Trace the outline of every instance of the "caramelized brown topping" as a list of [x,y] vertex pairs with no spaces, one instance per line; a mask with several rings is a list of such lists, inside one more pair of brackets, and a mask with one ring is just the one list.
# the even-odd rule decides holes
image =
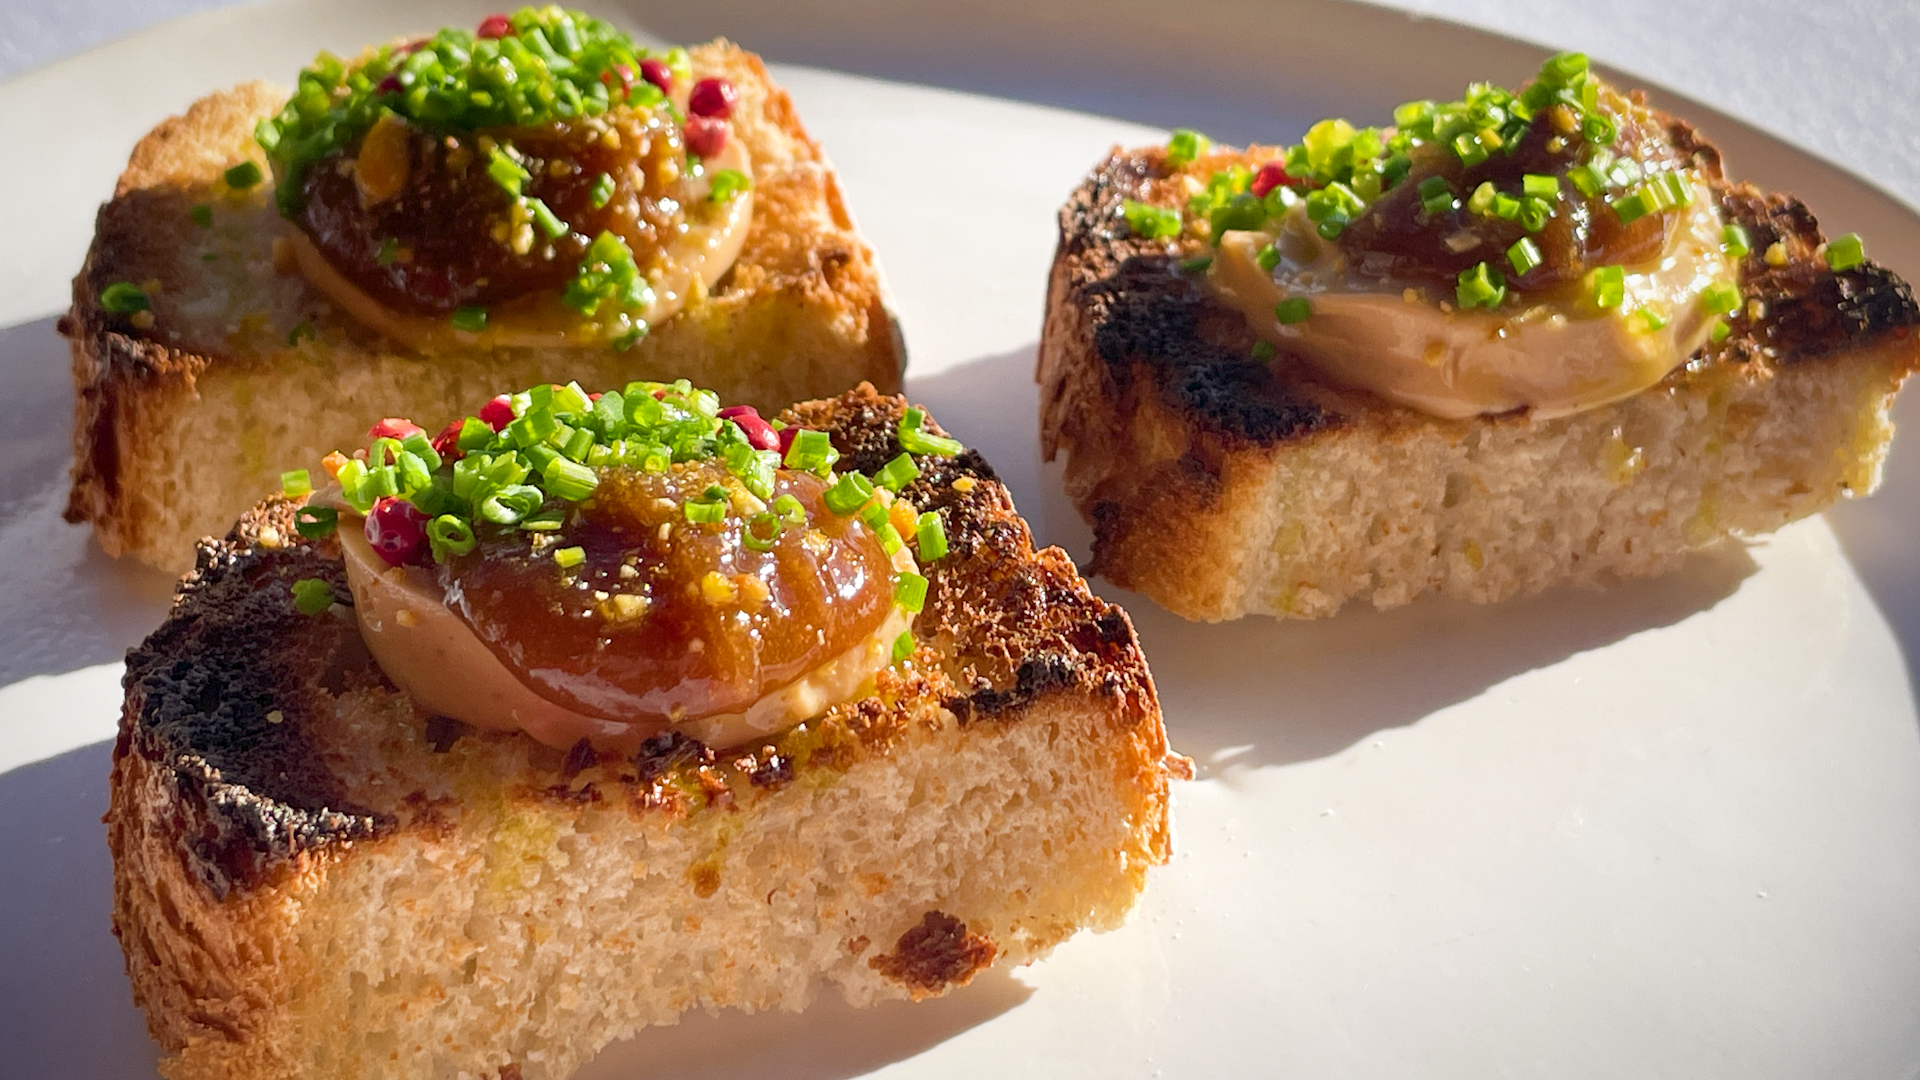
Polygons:
[[[713,485],[738,487],[721,463],[680,464],[664,475],[608,468],[591,499],[573,508],[562,530],[541,534],[510,528],[485,531],[473,552],[451,559],[438,570],[450,606],[522,682],[546,699],[583,714],[612,719],[684,719],[741,711],[759,698],[847,651],[877,630],[892,609],[893,567],[874,534],[855,519],[837,517],[823,503],[824,482],[809,474],[780,471],[773,495],[791,494],[808,510],[809,525],[787,528],[766,552],[747,547],[737,510],[711,525],[688,522],[683,505]],[[554,550],[581,547],[585,560],[564,570],[554,561]]]

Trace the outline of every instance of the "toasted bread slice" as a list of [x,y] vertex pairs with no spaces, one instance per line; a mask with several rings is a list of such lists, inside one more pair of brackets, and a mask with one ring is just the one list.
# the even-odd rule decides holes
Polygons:
[[[1668,120],[1676,145],[1692,154],[1729,220],[1743,225],[1753,241],[1742,271],[1744,303],[1723,343],[1707,346],[1653,388],[1613,404],[1550,421],[1519,413],[1446,421],[1329,384],[1284,351],[1267,364],[1250,357],[1255,338],[1244,318],[1179,262],[1204,251],[1135,238],[1124,223],[1123,199],[1178,206],[1186,197],[1160,149],[1114,150],[1063,207],[1038,366],[1044,455],[1067,454],[1066,489],[1095,531],[1091,569],[1193,620],[1222,620],[1257,613],[1286,617],[1325,617],[1353,599],[1387,609],[1431,592],[1485,603],[1563,583],[1591,584],[1667,571],[1696,549],[1769,531],[1875,486],[1892,431],[1887,412],[1894,392],[1920,362],[1919,311],[1905,282],[1872,262],[1835,274],[1821,257],[1816,219],[1800,201],[1724,180],[1718,153],[1681,121]],[[1211,168],[1273,159],[1273,147],[1209,157]]]
[[[695,74],[728,78],[738,90],[732,128],[753,158],[754,218],[740,258],[702,303],[692,303],[633,348],[503,349],[478,355],[425,357],[373,335],[329,302],[292,267],[266,183],[245,194],[225,191],[222,171],[240,160],[265,161],[252,136],[256,121],[278,110],[285,93],[259,82],[212,95],[144,137],[97,220],[95,239],[74,287],[74,307],[60,328],[71,339],[77,395],[70,521],[91,521],[103,549],[178,572],[191,562],[194,539],[224,530],[242,510],[276,487],[279,468],[358,441],[384,410],[413,415],[458,415],[476,408],[494,388],[576,379],[593,386],[684,376],[735,401],[768,408],[840,392],[862,381],[897,390],[905,356],[871,254],[853,226],[831,168],[757,58],[724,41],[690,50]],[[106,312],[98,297],[109,284],[125,281],[147,288],[152,318]],[[189,212],[210,204],[213,223],[202,227]]]
[[[372,665],[347,608],[307,617],[292,607],[291,582],[317,576],[349,602],[336,541],[290,543],[292,504],[275,499],[250,510],[224,542],[206,540],[167,623],[130,655],[108,824],[115,865],[114,927],[169,1078],[563,1076],[605,1043],[693,1008],[800,1009],[823,982],[855,1002],[941,994],[993,963],[1032,961],[1081,928],[1117,926],[1168,849],[1168,777],[1188,763],[1168,753],[1154,687],[1125,613],[1092,597],[1061,550],[1038,550],[990,468],[973,453],[936,460],[904,494],[944,518],[951,554],[932,565],[915,655],[878,676],[873,693],[764,742],[717,752],[677,733],[652,738],[632,760],[599,760],[584,744],[565,755],[516,734],[482,733],[424,715]],[[855,469],[874,470],[900,451],[894,431],[905,402],[862,390],[794,408],[786,417],[829,432]]]

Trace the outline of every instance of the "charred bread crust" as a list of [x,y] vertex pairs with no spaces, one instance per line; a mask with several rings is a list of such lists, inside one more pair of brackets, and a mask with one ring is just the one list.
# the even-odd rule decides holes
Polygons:
[[[1293,450],[1353,436],[1393,443],[1423,432],[1466,430],[1322,381],[1283,351],[1269,363],[1251,359],[1254,336],[1242,316],[1215,296],[1201,273],[1181,270],[1180,261],[1204,253],[1202,241],[1151,242],[1134,236],[1124,220],[1125,199],[1174,206],[1185,201],[1160,148],[1113,150],[1063,205],[1037,367],[1043,456],[1068,452],[1067,490],[1095,531],[1091,572],[1144,592],[1186,617],[1218,619],[1266,608],[1223,581],[1190,588],[1178,580],[1194,568],[1223,561],[1223,551],[1269,538],[1236,536],[1222,509],[1232,490],[1241,498]],[[1800,200],[1724,179],[1719,152],[1682,121],[1669,119],[1672,136],[1706,176],[1727,219],[1746,228],[1752,247],[1742,266],[1743,307],[1730,318],[1730,337],[1704,348],[1647,393],[1705,393],[1730,381],[1754,386],[1788,372],[1852,363],[1863,356],[1885,367],[1884,392],[1889,395],[1920,362],[1920,313],[1907,282],[1872,261],[1836,274],[1820,255],[1824,241],[1812,212]],[[1243,154],[1217,154],[1215,166],[1273,157],[1273,148],[1252,147]],[[1531,423],[1517,413],[1466,422],[1488,428]],[[1297,614],[1327,614],[1331,608],[1315,603]],[[1475,599],[1498,599],[1497,588]]]
[[[252,910],[311,893],[324,866],[369,845],[432,844],[459,811],[440,790],[378,791],[386,772],[360,765],[328,728],[343,696],[399,697],[358,641],[335,539],[304,541],[292,529],[293,503],[276,498],[251,509],[224,540],[205,540],[166,623],[128,657],[126,709],[116,747],[109,835],[116,857],[116,922],[138,998],[162,1047],[175,1054],[210,1039],[245,1058],[273,1013],[243,969],[285,963]],[[557,812],[573,807],[623,807],[638,826],[690,832],[718,829],[863,768],[879,767],[917,743],[953,737],[986,749],[1000,732],[1059,727],[1070,712],[1100,744],[1092,787],[1123,794],[1125,820],[1076,824],[1088,836],[1122,834],[1118,885],[1130,898],[1145,867],[1167,858],[1167,780],[1188,764],[1168,751],[1153,683],[1125,613],[1092,596],[1059,549],[1036,550],[1005,489],[976,454],[923,459],[924,473],[902,494],[943,518],[950,555],[924,569],[930,582],[912,663],[880,673],[875,694],[782,735],[748,746],[715,749],[674,731],[649,739],[631,759],[607,759],[583,743],[564,755],[517,736],[478,732],[443,718],[413,715],[407,768],[416,773],[462,748],[512,747],[526,764],[498,779],[495,797]],[[969,928],[973,913],[933,904],[888,940],[847,942],[862,967],[916,1000],[962,984],[998,957],[1031,958],[1092,916],[1077,910],[1023,938],[1006,926]],[[784,418],[824,428],[854,467],[877,466],[901,452],[895,433],[906,403],[863,386],[838,399],[795,406]],[[315,617],[294,610],[289,586],[303,577],[330,583],[337,606]],[[693,865],[683,886],[690,898],[712,897],[723,881],[718,866]],[[211,1071],[200,1048],[178,1075]]]
[[[103,549],[179,570],[190,554],[190,539],[228,524],[268,486],[239,486],[246,498],[204,517],[206,527],[170,551],[174,497],[158,494],[178,462],[155,459],[190,436],[191,412],[226,384],[272,374],[302,352],[290,336],[303,324],[330,351],[314,372],[350,393],[356,363],[379,367],[362,378],[393,381],[416,402],[385,397],[363,408],[406,409],[446,392],[459,378],[435,367],[492,363],[517,377],[494,380],[503,384],[589,376],[601,369],[644,377],[693,373],[705,362],[731,365],[702,384],[769,411],[792,400],[835,394],[863,381],[895,392],[905,365],[904,344],[872,256],[848,212],[837,177],[759,58],[721,40],[690,50],[696,71],[724,75],[752,91],[734,117],[737,135],[755,149],[755,212],[741,256],[707,296],[618,356],[571,350],[503,350],[494,357],[420,358],[363,329],[280,263],[269,272],[264,249],[278,220],[264,197],[233,200],[216,183],[228,164],[261,154],[251,141],[254,123],[281,107],[285,91],[256,82],[210,95],[155,128],[137,144],[109,202],[97,213],[94,240],[73,285],[73,305],[58,325],[72,352],[76,397],[72,478],[66,518],[93,524]],[[264,221],[222,257],[255,259],[260,314],[223,315],[217,326],[172,307],[176,298],[232,286],[182,253],[207,240],[208,230],[190,223],[189,210],[202,203],[261,215]],[[100,307],[101,290],[119,281],[158,285],[151,326]],[[312,425],[364,428],[372,420],[334,400]],[[254,457],[282,462],[292,457],[269,447]],[[733,372],[757,359],[762,371]]]

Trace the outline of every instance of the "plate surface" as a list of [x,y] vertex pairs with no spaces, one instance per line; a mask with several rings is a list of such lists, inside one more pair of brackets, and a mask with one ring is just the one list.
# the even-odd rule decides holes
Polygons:
[[[1920,571],[1908,553],[1920,519],[1920,440],[1897,448],[1883,494],[1750,547],[1696,559],[1677,575],[1599,593],[1559,592],[1486,609],[1441,602],[1308,624],[1191,625],[1105,585],[1132,612],[1157,678],[1171,734],[1202,774],[1177,790],[1177,851],[1125,929],[1072,939],[1047,960],[924,1005],[856,1011],[826,997],[804,1014],[696,1016],[607,1049],[581,1076],[1207,1076],[1912,1077],[1920,1067],[1920,736],[1908,673],[1920,638]],[[805,10],[755,1],[612,14],[667,41],[727,34],[772,56],[930,86],[777,65],[809,127],[836,159],[852,206],[887,269],[912,357],[909,391],[1002,471],[1040,536],[1084,554],[1085,532],[1036,450],[1031,372],[1057,203],[1110,144],[1158,140],[1153,124],[1192,123],[1228,140],[1292,140],[1318,115],[1381,116],[1400,99],[1453,95],[1473,77],[1517,81],[1538,64],[1539,50],[1475,31],[1332,2],[1017,6],[1009,0],[911,10],[847,0]],[[219,84],[290,76],[313,53],[473,18],[470,6],[357,2],[232,10],[173,24],[0,86],[0,145],[59,148],[0,183],[0,632],[0,1060],[11,1077],[151,1076],[155,1052],[132,1005],[107,921],[110,872],[100,824],[122,653],[163,615],[169,582],[101,557],[83,531],[60,522],[71,391],[53,321],[126,150],[154,122]],[[1920,219],[1870,186],[1714,111],[1661,94],[1721,144],[1736,174],[1801,193],[1835,232],[1859,230],[1889,266],[1920,275]]]

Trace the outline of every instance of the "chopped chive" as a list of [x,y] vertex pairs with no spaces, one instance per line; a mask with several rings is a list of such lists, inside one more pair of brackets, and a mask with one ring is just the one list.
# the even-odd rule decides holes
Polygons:
[[1613,209],[1622,224],[1630,224],[1649,213],[1654,209],[1643,190],[1635,192],[1609,201],[1608,205]]
[[788,526],[801,527],[807,524],[807,515],[803,505],[799,500],[790,494],[783,494],[772,502],[772,509]]
[[1585,281],[1590,298],[1596,307],[1606,309],[1620,306],[1624,298],[1624,267],[1617,265],[1608,265],[1595,268],[1587,273]]
[[524,183],[531,178],[530,174],[523,166],[508,155],[502,147],[496,145],[491,152],[486,170],[488,175],[500,188],[516,198],[522,195]]
[[772,550],[785,530],[785,523],[780,515],[772,512],[761,512],[750,517],[742,526],[742,543],[750,549],[763,552]]
[[1856,233],[1847,233],[1828,242],[1826,246],[1825,258],[1829,268],[1835,272],[1843,272],[1863,263],[1866,257],[1862,240]]
[[1257,266],[1262,270],[1270,273],[1278,264],[1281,258],[1276,245],[1269,244],[1260,250],[1255,259]]
[[518,523],[518,528],[528,531],[551,531],[558,530],[564,523],[564,516],[561,511],[553,510],[528,515]]
[[247,160],[228,168],[223,175],[227,186],[235,190],[245,190],[253,187],[263,179],[263,173],[257,162]]
[[308,469],[287,470],[281,474],[281,486],[283,495],[289,498],[299,498],[310,494],[313,490]]
[[895,640],[892,649],[892,663],[898,663],[907,659],[914,653],[916,646],[915,640],[911,630],[902,632]]
[[1483,261],[1471,269],[1462,271],[1457,278],[1456,297],[1459,307],[1466,311],[1478,306],[1490,309],[1496,308],[1504,301],[1506,294],[1504,277],[1498,269]]
[[903,571],[895,579],[895,603],[912,614],[920,612],[924,605],[928,583],[926,578],[917,573]]
[[585,561],[585,553],[583,548],[579,546],[572,546],[556,549],[553,553],[553,560],[560,567],[564,569],[577,566]]
[[1603,172],[1591,164],[1582,164],[1567,170],[1567,179],[1582,195],[1591,198],[1598,195],[1608,187],[1607,179]]
[[291,584],[290,591],[296,610],[306,616],[316,616],[327,611],[334,602],[332,587],[326,581],[316,578],[301,578]]
[[488,311],[484,306],[469,305],[459,307],[450,315],[449,323],[454,329],[465,332],[476,333],[485,329],[488,321]]
[[1179,235],[1182,229],[1180,212],[1175,209],[1155,206],[1132,200],[1123,200],[1123,212],[1129,227],[1136,235],[1149,240],[1170,238]]
[[1250,354],[1253,359],[1261,361],[1268,361],[1276,354],[1276,348],[1272,342],[1262,340],[1257,342],[1251,347]]
[[714,173],[710,182],[711,186],[707,201],[716,203],[727,202],[740,193],[749,190],[751,186],[751,179],[744,173],[737,170],[725,169]]
[[451,514],[440,514],[427,525],[427,533],[433,557],[436,562],[442,562],[447,557],[467,554],[477,546],[477,540],[470,524],[461,518]]
[[144,291],[131,283],[122,281],[109,284],[100,292],[99,301],[102,308],[110,313],[128,314],[140,311],[150,310],[150,299]]
[[400,248],[398,240],[392,237],[384,238],[376,252],[375,259],[377,265],[384,267],[391,265],[397,260]]
[[797,432],[783,461],[787,467],[798,471],[813,472],[823,476],[839,458],[839,454],[832,445],[830,437],[825,431],[804,429]]
[[1209,269],[1213,260],[1209,254],[1181,260],[1178,264],[1181,270],[1191,273],[1203,272]]
[[604,208],[610,201],[615,191],[615,184],[611,176],[606,173],[600,173],[589,190],[589,195],[591,206],[596,209]]
[[896,493],[919,476],[921,472],[910,454],[903,452],[889,462],[873,475],[873,479],[876,484]]
[[916,408],[908,408],[897,425],[897,437],[904,450],[917,455],[929,455],[952,456],[960,453],[965,447],[959,441],[929,433],[922,429],[927,416],[923,410]]
[[567,223],[563,221],[538,197],[526,197],[526,203],[535,223],[549,239],[558,239],[566,234],[569,230]]
[[1445,178],[1438,176],[1431,176],[1420,182],[1416,190],[1421,199],[1422,210],[1429,215],[1436,215],[1454,210],[1458,205],[1451,187]]
[[948,553],[948,545],[942,521],[938,513],[934,511],[928,511],[920,514],[916,520],[916,556],[922,564],[939,560]]
[[598,477],[592,468],[557,455],[541,472],[549,493],[564,500],[578,502],[590,495],[598,485]]
[[1166,146],[1166,163],[1171,168],[1181,168],[1195,160],[1210,148],[1211,142],[1209,138],[1195,130],[1183,128],[1173,132]]
[[1557,176],[1538,174],[1524,174],[1522,184],[1523,195],[1547,199],[1557,198],[1560,193],[1560,180]]
[[1524,275],[1543,263],[1543,256],[1537,245],[1529,237],[1522,237],[1507,249],[1506,256],[1516,275]]
[[1482,216],[1492,216],[1494,212],[1494,204],[1499,195],[1495,186],[1491,181],[1484,181],[1476,187],[1467,200],[1467,210]]
[[1741,293],[1734,283],[1726,281],[1716,281],[1707,286],[1700,294],[1700,300],[1704,309],[1713,315],[1726,315],[1736,310],[1741,305]]
[[825,491],[824,500],[829,510],[839,517],[849,516],[868,503],[874,493],[873,484],[856,471],[840,475],[836,483]]
[[1670,321],[1667,316],[1650,307],[1642,307],[1635,313],[1644,332],[1654,332],[1665,328]]
[[1723,319],[1716,319],[1710,333],[1710,340],[1717,345],[1727,339],[1731,333],[1731,326]]
[[718,498],[705,494],[687,500],[683,505],[683,513],[687,521],[697,524],[708,524],[717,523],[725,519],[727,507],[723,490]]
[[210,204],[197,204],[189,208],[189,217],[194,223],[202,227],[209,227],[212,223],[212,208]]
[[1743,258],[1751,252],[1751,246],[1748,234],[1742,226],[1736,223],[1730,223],[1723,227],[1722,251],[1733,258]]
[[1283,325],[1297,324],[1306,320],[1312,315],[1312,306],[1308,298],[1301,296],[1295,296],[1282,301],[1274,307],[1275,319]]
[[294,518],[296,532],[303,537],[309,539],[319,539],[332,534],[337,526],[338,511],[329,507],[319,507],[303,506],[295,511]]

